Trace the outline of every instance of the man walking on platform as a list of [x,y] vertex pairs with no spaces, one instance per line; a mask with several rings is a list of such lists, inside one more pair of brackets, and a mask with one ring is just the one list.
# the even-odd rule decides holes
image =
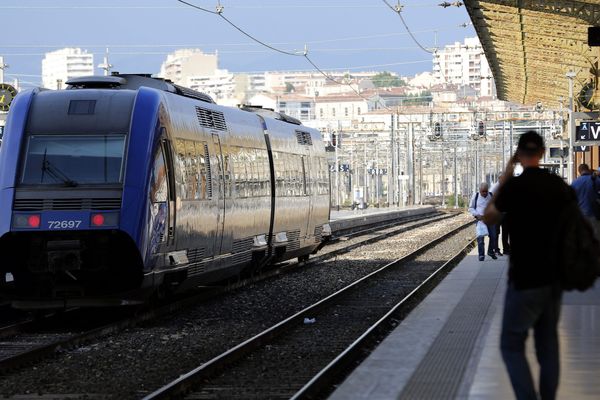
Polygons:
[[[555,237],[557,228],[555,218],[575,197],[573,190],[559,177],[539,168],[539,163],[546,149],[542,137],[532,130],[520,136],[516,153],[506,167],[505,180],[498,189],[484,214],[484,221],[490,224],[498,222],[504,212],[511,241],[507,289],[505,298],[500,348],[517,399],[538,399],[525,353],[525,344],[530,328],[534,330],[536,356],[540,366],[539,395],[542,400],[555,400],[559,381],[559,346],[557,326],[560,312],[562,292],[559,280],[557,257],[550,249],[549,238]],[[513,168],[518,161],[525,169],[519,177],[513,177]]]
[[[479,187],[479,191],[472,196],[469,207],[469,211],[479,223],[483,224],[481,221],[485,210],[492,197],[489,191],[487,182],[482,182]],[[495,251],[497,244],[495,225],[491,224],[486,224],[489,237],[488,250],[488,255],[493,259],[497,259]],[[479,262],[484,260],[485,245],[484,240],[485,236],[478,233],[477,236]]]
[[[499,256],[503,255],[507,255],[510,253],[510,249],[508,233],[508,229],[505,222],[503,218],[501,218],[501,222],[496,225],[496,237],[497,235],[496,244],[496,254]],[[498,177],[498,181],[490,188],[490,192],[493,196],[497,192],[499,187],[502,182],[506,179],[504,174],[500,173]],[[499,245],[500,240],[502,243],[502,252],[500,252]]]
[[592,172],[587,164],[584,163],[579,165],[578,171],[581,176],[573,181],[571,185],[575,191],[579,207],[582,213],[590,223],[594,230],[597,238],[599,234],[598,221],[597,209],[598,205],[597,201],[598,197],[597,191],[600,186],[599,178],[593,175]]

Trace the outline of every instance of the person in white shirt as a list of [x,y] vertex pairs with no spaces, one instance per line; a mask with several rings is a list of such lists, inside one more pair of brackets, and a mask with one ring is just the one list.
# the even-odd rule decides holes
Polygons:
[[[475,218],[479,224],[484,224],[482,218],[486,207],[491,200],[492,196],[489,192],[489,188],[488,183],[484,182],[479,185],[479,191],[474,194],[471,199],[469,205],[469,211]],[[487,253],[493,260],[498,259],[494,251],[497,247],[496,240],[497,240],[496,235],[495,225],[486,225],[489,234],[488,253]],[[477,237],[478,247],[479,261],[483,261],[485,252],[484,235],[478,235]]]

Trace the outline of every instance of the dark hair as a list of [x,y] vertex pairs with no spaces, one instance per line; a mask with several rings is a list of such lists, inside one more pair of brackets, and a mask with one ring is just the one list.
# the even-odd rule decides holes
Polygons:
[[530,130],[521,135],[518,142],[517,150],[525,155],[532,156],[537,154],[541,151],[545,150],[544,140],[536,131]]
[[586,172],[590,172],[590,168],[589,167],[586,163],[583,163],[578,166],[578,171],[581,173]]

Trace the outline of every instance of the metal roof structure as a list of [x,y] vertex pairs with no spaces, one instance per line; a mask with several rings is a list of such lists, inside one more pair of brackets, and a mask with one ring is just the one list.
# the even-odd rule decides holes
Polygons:
[[[600,0],[561,0],[557,1],[535,0],[465,0],[464,3],[476,30],[495,79],[499,99],[525,104],[533,104],[540,102],[547,107],[558,107],[561,97],[566,105],[569,97],[569,80],[566,76],[568,72],[574,73],[574,97],[576,97],[586,85],[596,85],[600,47],[588,47],[588,26],[600,26]],[[599,99],[595,98],[595,103],[600,104]]]

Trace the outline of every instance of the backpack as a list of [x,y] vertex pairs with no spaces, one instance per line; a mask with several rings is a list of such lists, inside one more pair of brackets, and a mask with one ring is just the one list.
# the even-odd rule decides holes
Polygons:
[[559,214],[556,242],[558,273],[558,279],[563,289],[569,291],[573,290],[584,291],[592,287],[600,272],[600,243],[596,237],[592,228],[581,212],[576,201],[569,201]]

